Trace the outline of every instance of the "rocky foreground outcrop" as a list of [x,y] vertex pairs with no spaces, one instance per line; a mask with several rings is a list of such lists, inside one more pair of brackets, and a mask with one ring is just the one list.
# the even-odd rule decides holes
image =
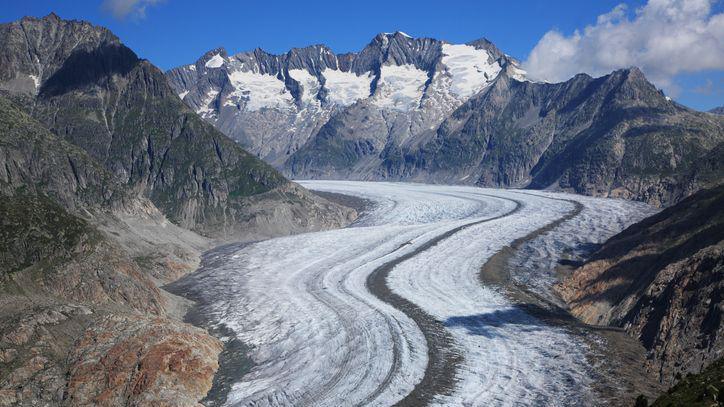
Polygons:
[[[113,236],[100,231],[89,221],[69,213],[47,196],[21,193],[15,196],[1,195],[0,204],[0,345],[0,405],[194,405],[210,389],[221,343],[202,330],[174,320],[179,302],[158,288],[153,278]],[[190,264],[179,263],[188,271],[192,269]]]
[[589,324],[618,326],[642,342],[648,353],[647,364],[651,374],[665,384],[671,384],[689,373],[697,373],[724,355],[724,327],[722,323],[724,284],[724,184],[715,188],[701,191],[673,206],[632,226],[609,240],[588,261],[556,288],[568,305],[572,313]]

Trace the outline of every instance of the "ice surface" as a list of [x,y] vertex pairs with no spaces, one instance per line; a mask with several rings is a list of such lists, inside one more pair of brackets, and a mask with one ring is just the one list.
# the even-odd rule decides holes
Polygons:
[[374,75],[370,72],[359,76],[352,72],[347,72],[331,69],[325,69],[322,73],[325,79],[325,87],[330,92],[327,96],[328,101],[334,104],[345,106],[351,105],[358,100],[366,98],[370,96],[371,85]]
[[539,236],[523,246],[512,260],[515,273],[512,277],[519,284],[553,302],[557,301],[551,290],[556,281],[556,268],[561,260],[580,261],[608,238],[636,222],[655,213],[656,209],[643,203],[619,199],[600,199],[571,194],[528,191],[528,193],[555,199],[570,199],[584,205],[580,215],[562,224],[553,230]]
[[216,54],[205,63],[205,67],[210,68],[217,68],[221,67],[224,63],[224,59],[220,54]]
[[[376,267],[413,251],[429,240],[459,226],[507,214],[501,218],[468,227],[396,266],[387,280],[392,290],[413,302],[444,323],[464,358],[453,393],[437,398],[434,403],[453,405],[543,405],[586,404],[590,382],[585,357],[587,349],[578,338],[559,328],[551,327],[525,313],[494,288],[481,286],[477,275],[482,264],[504,245],[567,214],[574,206],[555,194],[419,184],[334,181],[301,181],[306,188],[355,195],[374,201],[374,209],[361,220],[356,227],[266,240],[225,255],[218,267],[193,275],[194,283],[211,307],[214,318],[230,327],[250,347],[255,367],[232,387],[227,405],[390,405],[405,397],[422,378],[427,362],[427,345],[420,329],[405,314],[379,300],[366,289],[366,278]],[[579,222],[581,237],[591,232],[596,240],[616,232],[625,222],[611,223],[609,213],[618,211],[618,219],[624,220],[627,213],[642,210],[635,205],[628,206],[608,200],[585,198],[589,221]],[[596,221],[597,207],[608,208],[602,220]]]
[[492,61],[487,51],[483,49],[478,49],[469,45],[442,44],[443,54],[442,63],[446,66],[448,71],[452,78],[450,91],[461,98],[467,98],[480,91],[486,86],[497,76],[501,69],[500,65],[496,62]]
[[303,103],[308,105],[319,106],[320,102],[317,96],[321,87],[319,80],[305,69],[294,69],[289,71],[289,75],[302,86],[302,94],[301,98]]
[[523,236],[566,214],[574,206],[567,203],[500,191],[484,191],[504,198],[523,201],[524,207],[513,215],[465,229],[396,267],[389,276],[388,283],[394,291],[417,304],[445,324],[465,358],[463,366],[458,375],[458,386],[452,394],[436,399],[437,405],[579,405],[586,400],[589,382],[586,367],[585,346],[563,330],[547,326],[512,304],[496,289],[481,286],[478,277],[481,265],[494,254],[517,237]]
[[418,107],[420,103],[428,76],[427,72],[416,68],[414,65],[385,65],[381,67],[381,74],[376,91],[374,99],[374,103],[383,108],[393,109],[407,111]]
[[234,101],[246,100],[246,109],[250,111],[255,111],[265,108],[290,109],[293,105],[293,98],[290,92],[286,88],[284,82],[273,75],[263,74],[250,71],[237,70],[228,74],[229,79],[235,90],[227,97],[227,102]]

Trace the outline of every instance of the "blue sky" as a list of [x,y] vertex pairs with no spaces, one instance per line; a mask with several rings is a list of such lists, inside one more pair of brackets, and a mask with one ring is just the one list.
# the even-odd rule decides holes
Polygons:
[[[505,52],[523,61],[548,31],[555,30],[570,36],[574,31],[596,23],[598,16],[611,12],[622,0],[496,1],[389,1],[370,0],[359,2],[327,1],[236,1],[146,0],[145,16],[132,13],[121,19],[102,7],[102,0],[82,0],[72,1],[40,0],[17,1],[4,0],[0,18],[4,22],[15,20],[27,15],[43,16],[53,11],[65,19],[83,19],[109,28],[140,56],[165,69],[192,62],[207,50],[221,45],[232,53],[259,47],[274,53],[283,53],[291,47],[322,43],[329,45],[336,52],[357,51],[369,42],[376,33],[400,30],[414,36],[427,36],[455,42],[465,42],[482,37],[488,38]],[[696,73],[678,74],[674,77],[677,101],[700,110],[724,104],[724,73],[718,68]],[[647,1],[627,1],[630,16]],[[714,13],[722,11],[720,2],[714,5]],[[120,3],[133,3],[133,0],[108,0]]]

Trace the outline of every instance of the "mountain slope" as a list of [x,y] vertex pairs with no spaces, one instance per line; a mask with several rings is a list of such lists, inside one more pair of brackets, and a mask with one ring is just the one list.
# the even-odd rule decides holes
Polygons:
[[169,87],[163,73],[122,45],[108,30],[80,21],[65,21],[52,14],[42,19],[30,18],[0,26],[0,404],[19,405],[195,405],[209,390],[223,344],[203,330],[180,322],[189,303],[158,288],[195,269],[201,252],[214,242],[180,226],[221,238],[254,239],[344,224],[353,212],[312,195],[245,151],[186,108]]
[[[255,232],[270,233],[299,231],[337,225],[346,221],[346,211],[291,184],[279,173],[266,164],[248,154],[236,144],[201,120],[182,103],[169,86],[162,72],[146,61],[140,59],[107,30],[85,22],[60,20],[55,14],[41,19],[28,18],[0,26],[1,58],[4,62],[0,71],[0,87],[10,93],[16,101],[54,133],[83,148],[119,180],[147,197],[173,221],[179,225],[213,236],[247,236]],[[273,214],[280,217],[276,225],[270,217],[270,208],[278,205]]]
[[31,194],[47,194],[66,208],[73,210],[88,210],[92,208],[108,208],[121,206],[133,199],[133,195],[128,191],[83,150],[69,143],[65,143],[50,134],[42,125],[22,111],[10,101],[0,95],[0,176],[0,192],[6,195],[14,195],[18,189]]
[[[57,137],[6,99],[0,97],[0,397],[5,404],[61,404],[66,397],[86,404],[103,402],[97,396],[116,392],[124,400],[132,402],[143,398],[152,403],[174,398],[196,402],[210,386],[220,344],[202,330],[182,324],[170,318],[177,304],[157,287],[156,283],[193,268],[193,258],[209,242],[188,232],[170,225],[146,198],[137,197],[83,150]],[[111,345],[118,351],[124,350],[123,337],[143,332],[143,342],[159,356],[194,349],[197,363],[184,373],[164,371],[158,367],[141,369],[139,373],[178,383],[159,395],[160,383],[153,380],[132,394],[120,376],[114,383],[103,382],[109,369],[99,369],[95,375],[83,376],[75,373],[91,359],[70,359],[71,352],[90,354]],[[134,370],[148,354],[135,345],[124,358],[131,366],[114,365],[113,373],[119,376]],[[138,255],[159,262],[152,270],[143,266]],[[158,343],[174,342],[174,347],[161,348]],[[195,383],[185,382],[187,376],[194,376]],[[142,229],[133,226],[139,223],[144,225]]]
[[724,348],[721,302],[724,284],[724,185],[700,191],[677,204],[630,227],[607,241],[589,260],[557,288],[573,313],[587,323],[622,327],[631,335],[639,339],[648,351],[648,363],[652,374],[664,383],[671,384],[680,375],[699,372],[722,355]]
[[721,404],[721,395],[724,390],[724,382],[721,381],[724,376],[724,359],[719,359],[699,374],[692,375],[688,375],[673,387],[665,394],[656,399],[652,405],[654,407],[684,406],[697,407],[703,407]]

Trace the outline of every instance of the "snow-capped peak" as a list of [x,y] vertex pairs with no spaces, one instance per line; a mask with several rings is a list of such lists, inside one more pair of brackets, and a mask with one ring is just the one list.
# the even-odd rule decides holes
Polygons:
[[223,57],[219,54],[216,54],[205,63],[205,67],[210,68],[217,68],[221,67],[224,63],[225,61]]
[[377,119],[384,117],[395,133],[413,135],[423,130],[427,132],[433,130],[458,107],[487,88],[505,70],[508,76],[517,80],[525,80],[525,72],[487,40],[481,39],[465,44],[452,44],[429,38],[415,38],[402,31],[380,33],[359,53],[336,54],[324,45],[295,48],[278,56],[258,49],[229,56],[222,47],[208,51],[196,63],[169,71],[169,79],[178,95],[206,119],[221,126],[233,138],[244,141],[246,148],[270,161],[282,160],[302,145],[334,115],[351,108],[366,112]]

